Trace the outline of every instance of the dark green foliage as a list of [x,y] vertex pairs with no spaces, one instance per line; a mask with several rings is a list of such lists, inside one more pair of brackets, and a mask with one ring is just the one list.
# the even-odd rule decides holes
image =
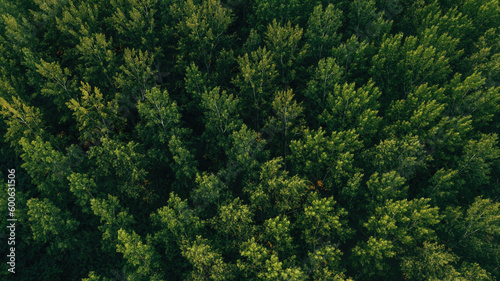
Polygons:
[[[2,188],[0,199],[2,237],[8,237],[7,206],[13,192],[6,183],[8,169],[16,169],[16,272],[13,276],[3,255],[1,280],[359,280],[500,280],[500,148],[499,144],[500,120],[500,9],[499,0],[358,0],[348,1],[294,0],[89,0],[0,0],[0,145]],[[2,253],[10,251],[7,239],[1,241]]]

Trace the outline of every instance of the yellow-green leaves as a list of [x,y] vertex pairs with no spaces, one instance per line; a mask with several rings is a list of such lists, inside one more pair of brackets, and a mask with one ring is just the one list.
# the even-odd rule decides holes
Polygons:
[[276,69],[276,65],[272,60],[272,52],[264,47],[263,48],[259,47],[258,49],[237,59],[239,67],[241,73],[232,81],[240,90],[240,96],[242,101],[243,109],[249,112],[244,116],[253,121],[256,125],[262,123],[262,115],[267,115],[270,109],[270,103],[268,99],[277,88],[274,83],[277,79],[278,73]]
[[[32,182],[37,185],[38,190],[51,199],[56,200],[57,193],[61,192],[66,183],[66,179],[69,175],[72,169],[67,165],[65,156],[62,152],[55,150],[49,142],[45,142],[39,136],[35,140],[31,141],[23,137],[19,142],[22,147],[24,152],[21,156],[25,162],[22,166],[28,173],[31,177]],[[57,201],[61,202],[63,198],[58,198]]]
[[473,126],[480,129],[493,121],[500,111],[500,87],[486,87],[486,80],[479,72],[475,72],[462,80],[462,74],[456,74],[450,82],[448,86],[449,96],[449,108],[454,115],[471,115]]
[[391,171],[386,173],[380,174],[376,172],[372,174],[370,178],[366,184],[370,193],[366,194],[369,203],[372,208],[382,205],[389,199],[399,200],[408,197],[408,187],[405,178],[401,177],[396,171]]
[[76,245],[73,244],[72,236],[77,229],[80,223],[71,217],[71,214],[67,211],[63,211],[46,198],[42,200],[37,198],[33,198],[27,201],[29,222],[33,235],[33,239],[46,243],[50,242],[52,247],[62,250],[72,250]]
[[344,218],[347,214],[347,211],[343,208],[335,206],[336,202],[332,197],[320,198],[316,192],[309,197],[309,202],[305,204],[302,214],[299,217],[299,222],[302,232],[302,236],[310,249],[316,249],[323,246],[337,244],[346,240],[353,234],[353,230],[348,227]]
[[385,172],[391,170],[395,170],[402,176],[408,178],[418,171],[418,169],[425,166],[427,161],[431,159],[431,156],[425,155],[424,146],[421,141],[417,137],[410,134],[405,136],[400,139],[392,138],[382,141],[377,145],[374,148],[372,156],[374,168],[380,172]]
[[377,238],[370,236],[367,242],[361,242],[353,248],[352,252],[355,260],[354,265],[360,270],[363,275],[368,277],[368,278],[382,274],[383,275],[387,276],[386,273],[390,268],[387,259],[394,257],[396,253],[393,248],[394,248],[393,244],[389,241],[382,238]]
[[267,251],[265,247],[256,242],[255,238],[253,238],[242,244],[240,252],[244,260],[238,260],[237,265],[238,268],[248,280],[306,280],[306,276],[300,268],[294,266],[286,267],[280,259],[277,254],[272,251]]
[[445,82],[451,71],[449,63],[449,59],[444,51],[439,51],[436,47],[424,44],[420,44],[418,38],[413,36],[403,37],[402,33],[385,37],[382,41],[377,54],[372,57],[372,66],[370,72],[374,80],[384,93],[388,95],[386,98],[391,99],[399,98],[402,94],[408,93],[415,89],[421,84],[428,83],[432,85]]
[[151,139],[163,143],[167,143],[172,135],[179,132],[177,131],[180,121],[181,115],[175,101],[172,101],[167,91],[161,91],[159,87],[155,87],[150,90],[147,90],[144,95],[144,99],[138,102],[137,108],[142,121],[139,127],[141,135],[143,135],[144,139]]
[[231,205],[226,206],[220,205],[228,198],[228,189],[226,185],[222,182],[220,178],[213,174],[202,173],[202,175],[198,174],[196,176],[196,187],[190,192],[190,197],[193,202],[195,206],[200,212],[206,209],[216,208],[220,207],[225,209],[224,213],[233,214]]
[[147,172],[144,168],[144,155],[137,151],[137,144],[133,142],[124,143],[106,138],[100,138],[101,145],[91,147],[88,156],[98,168],[93,171],[93,176],[102,179],[108,179],[107,192],[112,191],[112,194],[116,194],[116,190],[128,197],[137,198],[141,195],[147,194],[148,190],[143,185],[146,178]]
[[340,187],[350,176],[355,174],[358,171],[354,165],[354,153],[363,146],[356,131],[352,130],[336,132],[332,132],[330,136],[326,135],[324,130],[320,128],[316,131],[305,130],[303,139],[291,142],[290,147],[291,152],[290,161],[293,171],[306,176],[308,180],[314,183],[321,181],[324,186],[320,187],[325,191],[334,187],[334,184]]
[[387,276],[390,271],[390,258],[399,258],[404,255],[406,251],[410,250],[421,243],[435,239],[435,233],[432,227],[440,222],[441,217],[438,213],[438,208],[429,206],[428,203],[430,199],[421,198],[408,201],[407,199],[396,201],[390,199],[386,201],[384,206],[377,207],[372,215],[364,225],[367,229],[370,236],[367,241],[359,242],[353,250],[354,263],[361,272],[369,277],[376,276]]
[[500,244],[498,240],[500,236],[500,204],[489,199],[484,199],[480,197],[477,197],[464,214],[464,219],[463,224],[458,225],[458,229],[460,230],[459,243],[464,246],[469,250],[471,255],[488,262],[482,263],[489,268],[500,265],[499,252],[500,254]]
[[[236,176],[252,177],[256,177],[255,173],[261,165],[262,158],[266,153],[262,150],[266,144],[266,140],[261,138],[260,134],[250,129],[244,124],[243,124],[240,130],[232,133],[230,137],[231,143],[231,147],[227,155],[229,159],[227,168],[223,173],[229,180],[233,180]],[[243,175],[239,174],[243,173]]]
[[500,156],[500,150],[497,145],[498,143],[498,135],[494,134],[487,135],[482,133],[480,140],[470,140],[465,146],[463,155],[459,161],[459,172],[467,181],[472,189],[479,187],[480,185],[488,182],[490,178],[491,169],[494,161]]
[[335,131],[356,129],[359,134],[368,139],[374,136],[378,129],[382,118],[378,116],[378,109],[379,105],[377,100],[380,96],[381,92],[371,80],[365,85],[355,90],[355,83],[342,85],[336,84],[327,96],[325,102],[322,106],[324,110],[319,117],[320,122],[325,125],[329,131]]
[[239,118],[239,114],[238,110],[239,104],[239,99],[232,94],[229,94],[225,91],[221,91],[220,87],[216,87],[211,90],[204,92],[201,97],[201,107],[204,112],[203,121],[205,128],[202,138],[206,140],[207,155],[212,161],[217,160],[221,157],[222,153],[226,153],[229,149],[229,136],[234,132],[240,129],[243,123]]
[[67,95],[70,97],[72,96],[68,83],[68,77],[70,73],[68,68],[62,69],[58,63],[56,62],[49,63],[41,59],[40,64],[36,64],[37,72],[50,81],[47,82],[46,88],[42,89],[42,93],[48,95],[55,95],[62,94],[56,89],[60,88],[65,91],[61,93]]
[[[76,47],[80,55],[80,60],[83,62],[84,66],[83,80],[92,83],[100,83],[99,86],[115,87],[114,82],[112,78],[116,69],[116,62],[117,58],[112,49],[113,42],[111,38],[107,39],[105,34],[101,33],[96,33],[91,35],[79,37],[80,42]],[[107,78],[104,82],[102,79],[102,74]]]
[[181,54],[179,62],[188,66],[188,62],[192,61],[201,66],[204,71],[208,74],[210,73],[221,49],[223,45],[227,43],[230,36],[226,34],[229,26],[233,20],[231,12],[222,6],[220,1],[216,0],[207,0],[203,1],[199,4],[195,4],[192,0],[188,0],[183,6],[184,18],[177,26],[178,31],[182,36],[179,42],[179,47]]
[[498,240],[500,236],[500,204],[490,199],[479,196],[474,199],[473,203],[466,208],[455,208],[449,207],[446,209],[444,223],[440,229],[443,233],[447,243],[453,250],[453,252],[461,256],[466,256],[478,262],[481,266],[477,265],[464,263],[460,271],[466,276],[474,274],[483,278],[477,280],[491,280],[488,275],[495,272],[495,268],[499,266],[500,246]]
[[299,128],[295,128],[295,132],[292,130],[294,125],[296,125],[298,119],[300,120],[303,111],[303,107],[301,106],[293,99],[294,97],[293,91],[291,89],[284,91],[278,91],[275,96],[274,100],[272,105],[277,119],[271,118],[271,123],[276,122],[275,126],[284,130],[284,135],[286,138],[288,134],[298,133]]
[[103,240],[102,243],[102,248],[105,250],[110,250],[114,252],[118,241],[118,231],[123,228],[127,228],[135,223],[133,216],[129,214],[127,210],[121,206],[118,198],[108,194],[107,199],[101,198],[92,198],[90,201],[91,208],[93,212],[99,218],[101,225],[97,227],[101,231]]
[[331,49],[340,42],[340,34],[336,33],[342,24],[342,11],[332,4],[328,4],[328,6],[323,9],[323,5],[319,5],[315,7],[309,18],[307,28],[305,33],[305,37],[311,49],[312,54],[316,60],[319,60],[331,53]]
[[414,256],[403,258],[401,266],[405,276],[409,280],[467,280],[469,279],[462,278],[453,265],[458,259],[458,257],[447,250],[444,245],[440,245],[437,243],[432,243],[425,241],[422,248],[418,248]]
[[342,252],[334,246],[330,245],[325,245],[325,246],[308,253],[309,258],[308,263],[305,267],[306,272],[310,274],[314,280],[327,281],[325,280],[341,281],[345,280],[352,281],[350,278],[346,279],[342,269],[340,265],[342,256]]
[[288,176],[288,172],[282,170],[283,162],[282,158],[276,158],[263,164],[260,174],[260,183],[255,185],[251,184],[243,189],[250,198],[252,209],[265,217],[274,216],[279,214],[283,215],[288,214],[300,207],[301,202],[305,196],[307,191],[307,186],[304,180],[297,176]]
[[231,132],[238,128],[241,122],[238,118],[237,108],[239,100],[231,94],[227,94],[225,91],[221,91],[219,87],[215,87],[213,90],[205,92],[202,96],[202,107],[205,111],[205,119],[206,129],[223,135],[233,133]]
[[329,57],[319,61],[317,66],[311,79],[307,84],[307,88],[304,93],[304,95],[307,99],[308,106],[310,113],[306,112],[313,120],[317,119],[319,114],[326,109],[326,101],[327,99],[343,79],[345,69],[340,66],[334,58]]
[[13,15],[9,14],[2,15],[3,21],[5,25],[5,33],[7,40],[8,38],[12,47],[15,51],[21,51],[21,49],[29,46],[32,39],[33,41],[33,37],[31,34],[31,30],[33,27],[26,18],[16,19]]
[[243,204],[242,200],[237,198],[225,205],[220,205],[217,216],[214,217],[212,221],[213,226],[220,234],[222,239],[227,243],[229,239],[234,242],[229,245],[229,251],[235,251],[234,247],[238,247],[241,245],[237,244],[249,239],[254,229],[252,226],[253,220],[253,214],[248,205]]
[[370,40],[378,39],[389,32],[392,25],[392,21],[385,20],[382,12],[377,12],[376,5],[376,1],[372,0],[355,0],[350,3],[349,15],[348,13],[349,26],[353,34],[361,38],[366,38]]
[[144,99],[145,92],[153,86],[155,82],[153,79],[156,71],[153,67],[154,56],[151,52],[126,48],[123,55],[124,63],[120,68],[121,72],[115,78],[116,85],[121,88],[125,96],[130,95],[135,96],[133,97]]
[[19,143],[22,137],[25,137],[32,141],[37,136],[41,136],[43,132],[43,126],[41,113],[39,109],[33,106],[29,106],[19,98],[14,96],[12,98],[12,102],[9,102],[3,98],[0,97],[0,104],[1,108],[0,113],[3,117],[8,127],[5,137],[6,141],[10,141],[11,144],[18,153],[22,150]]
[[227,280],[231,280],[233,273],[227,263],[225,263],[221,254],[217,252],[209,245],[209,241],[207,239],[203,239],[201,236],[197,236],[195,241],[185,241],[181,247],[183,256],[190,262],[194,269],[191,271],[190,280],[202,281],[207,280],[214,280],[218,281]]
[[279,74],[283,89],[286,89],[290,82],[295,79],[296,72],[295,69],[296,64],[301,62],[301,61],[305,56],[308,46],[299,44],[303,34],[303,29],[299,28],[299,26],[292,27],[290,22],[284,25],[279,24],[276,20],[273,20],[272,24],[269,25],[265,34],[265,38],[264,42],[271,53]]
[[[159,266],[157,258],[157,254],[152,245],[148,243],[143,243],[141,238],[138,234],[133,231],[129,233],[125,230],[120,228],[117,233],[117,239],[118,241],[116,251],[122,253],[124,257],[130,265],[134,268],[136,273],[143,276],[147,276],[154,275],[155,267]],[[154,277],[152,276],[150,280],[159,280]]]
[[200,219],[188,205],[186,200],[183,200],[173,193],[171,193],[168,201],[168,205],[159,209],[156,213],[152,215],[152,219],[157,221],[164,225],[177,239],[177,241],[180,245],[183,239],[195,239],[196,235],[204,226],[205,222]]
[[115,100],[108,102],[106,102],[99,88],[92,88],[88,83],[86,84],[82,83],[82,87],[80,88],[82,95],[80,99],[72,99],[66,104],[73,112],[73,114],[79,126],[79,129],[81,133],[80,139],[85,142],[85,146],[90,146],[100,142],[100,138],[108,136],[123,125],[123,119],[118,116],[118,105]]
[[438,208],[428,205],[429,199],[419,199],[407,200],[407,199],[395,201],[391,199],[387,200],[383,206],[376,208],[374,213],[364,225],[370,233],[373,233],[375,237],[380,237],[394,242],[399,246],[396,250],[405,250],[398,245],[405,247],[411,246],[424,241],[435,238],[435,233],[432,227],[440,221],[441,217],[438,213]]

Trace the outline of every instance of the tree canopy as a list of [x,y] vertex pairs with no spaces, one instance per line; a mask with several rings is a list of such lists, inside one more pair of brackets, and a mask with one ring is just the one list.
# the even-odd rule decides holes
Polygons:
[[[496,0],[356,0],[352,1],[288,0],[103,0],[4,0],[0,2],[0,146],[2,185],[0,204],[4,214],[0,227],[7,229],[8,196],[7,170],[16,169],[16,280],[138,280],[500,280],[500,2]],[[11,278],[7,263],[3,262],[2,275]],[[3,252],[10,250],[6,239],[0,243]]]

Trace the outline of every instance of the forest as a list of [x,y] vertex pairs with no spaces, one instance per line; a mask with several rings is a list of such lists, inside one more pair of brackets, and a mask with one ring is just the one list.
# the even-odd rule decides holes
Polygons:
[[305,280],[315,281],[368,280],[500,280],[500,0],[0,0],[0,209],[1,280],[43,281],[182,280]]

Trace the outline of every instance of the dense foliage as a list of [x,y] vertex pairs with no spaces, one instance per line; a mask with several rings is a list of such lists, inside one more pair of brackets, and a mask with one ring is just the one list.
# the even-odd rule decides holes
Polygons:
[[[16,169],[16,274],[10,274],[2,261],[2,278],[17,280],[471,280],[500,280],[500,86],[500,9],[499,0],[300,0],[109,0],[1,0],[0,5],[0,120],[2,190],[7,190],[7,169]],[[7,192],[0,192],[1,228],[6,231]],[[8,251],[7,238],[1,241],[2,252]]]

